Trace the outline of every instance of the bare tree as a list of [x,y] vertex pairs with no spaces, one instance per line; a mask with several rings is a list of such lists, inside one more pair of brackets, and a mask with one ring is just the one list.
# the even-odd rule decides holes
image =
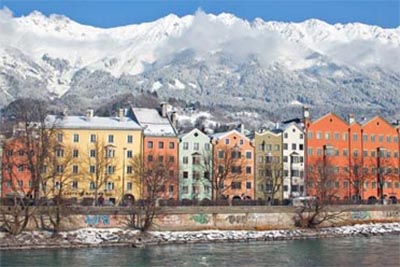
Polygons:
[[[275,200],[277,192],[282,192],[284,174],[282,165],[279,161],[280,157],[267,157],[267,161],[264,167],[265,176],[259,177],[258,182],[266,186],[263,191],[264,199],[269,200]],[[282,195],[277,197],[282,198]]]
[[308,191],[318,198],[319,203],[330,203],[338,198],[338,195],[341,178],[340,169],[335,165],[334,165],[329,157],[319,158],[312,162],[308,164],[307,175],[307,185],[309,189]]
[[142,155],[136,155],[132,160],[132,166],[134,174],[133,181],[136,184],[140,191],[140,198],[142,201],[137,208],[133,210],[130,223],[131,226],[142,231],[145,231],[152,226],[155,215],[159,209],[157,203],[158,199],[166,199],[170,197],[170,195],[167,191],[166,185],[172,177],[170,171],[174,169],[173,163],[169,163],[162,158],[163,157],[155,158],[158,155],[148,154],[145,160]]
[[101,193],[101,189],[106,186],[108,181],[111,181],[117,171],[115,165],[117,159],[114,147],[106,144],[105,142],[100,140],[96,140],[93,145],[88,148],[88,152],[86,161],[88,169],[84,170],[85,177],[86,181],[89,181],[91,189],[94,193],[94,198],[95,200],[93,204],[97,206],[98,202],[99,194]]
[[235,188],[236,184],[242,182],[243,178],[244,169],[246,165],[244,156],[241,155],[241,151],[235,147],[224,146],[223,148],[219,147],[214,156],[212,161],[209,161],[208,157],[212,155],[206,155],[205,162],[213,162],[212,165],[208,167],[211,168],[212,178],[211,182],[213,194],[213,200],[225,199],[225,196],[230,190]]

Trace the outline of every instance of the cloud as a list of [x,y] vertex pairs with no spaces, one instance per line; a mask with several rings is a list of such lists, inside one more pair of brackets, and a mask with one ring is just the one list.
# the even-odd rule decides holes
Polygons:
[[163,59],[167,59],[173,57],[173,55],[186,50],[192,50],[197,57],[206,57],[213,53],[222,51],[236,61],[241,62],[248,60],[250,56],[255,56],[264,64],[268,65],[284,57],[297,57],[299,51],[295,52],[297,47],[285,40],[278,34],[274,32],[261,30],[251,26],[248,21],[240,19],[224,14],[217,16],[205,14],[201,9],[194,14],[191,26],[184,31],[181,36],[169,39],[166,44],[156,51],[156,58]]

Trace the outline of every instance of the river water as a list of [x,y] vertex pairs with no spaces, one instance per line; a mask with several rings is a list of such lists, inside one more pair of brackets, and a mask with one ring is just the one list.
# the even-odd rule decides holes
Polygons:
[[54,266],[58,267],[67,266],[172,266],[240,266],[248,267],[255,266],[305,266],[309,267],[314,266],[355,266],[359,267],[364,266],[400,266],[400,236],[385,236],[349,238],[340,238],[305,240],[259,242],[223,243],[157,246],[142,248],[100,248],[78,249],[63,249],[20,251],[0,251],[0,266]]

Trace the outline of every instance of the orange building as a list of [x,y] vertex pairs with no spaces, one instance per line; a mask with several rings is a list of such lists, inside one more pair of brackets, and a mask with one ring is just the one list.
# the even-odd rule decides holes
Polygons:
[[362,124],[358,123],[351,114],[347,122],[335,114],[330,113],[314,121],[310,120],[307,107],[304,112],[306,139],[306,163],[307,195],[314,195],[324,199],[336,200],[351,199],[355,200],[362,199],[372,201],[381,198],[399,199],[400,195],[399,153],[400,149],[399,136],[399,130],[380,117],[376,117]]
[[227,132],[217,133],[211,136],[213,145],[213,199],[216,199],[222,196],[227,199],[231,200],[238,199],[254,199],[255,194],[254,161],[254,147],[250,140],[241,133],[235,130]]
[[26,148],[26,145],[23,139],[16,137],[5,141],[3,153],[2,158],[2,192],[1,197],[20,196],[27,196],[31,197],[33,195],[32,188],[31,173],[28,166],[30,166],[29,161],[27,154],[30,150]]
[[[179,194],[179,176],[178,167],[179,161],[178,157],[179,145],[179,140],[173,123],[175,122],[175,114],[172,114],[171,119],[168,116],[166,103],[163,103],[160,110],[144,108],[132,108],[132,119],[138,123],[143,129],[143,164],[151,169],[151,166],[155,166],[158,164],[162,164],[166,169],[166,178],[161,180],[163,184],[161,187],[160,198],[167,199],[173,199],[178,200]],[[146,184],[142,186],[146,189]]]

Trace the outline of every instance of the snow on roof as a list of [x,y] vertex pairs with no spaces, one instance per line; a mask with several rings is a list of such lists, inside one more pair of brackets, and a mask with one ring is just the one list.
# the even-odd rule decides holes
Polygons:
[[170,121],[167,117],[162,117],[156,109],[142,108],[132,108],[133,116],[135,121],[141,125],[144,130],[144,135],[149,136],[175,136],[177,135]]
[[121,118],[117,117],[99,117],[95,116],[88,118],[85,116],[64,116],[48,115],[45,122],[47,127],[52,127],[64,129],[110,129],[133,130],[141,130],[141,127],[134,121],[130,118],[126,117]]
[[214,139],[219,139],[225,136],[230,135],[230,134],[235,133],[241,136],[242,136],[247,139],[250,140],[249,138],[235,129],[232,130],[224,132],[215,133],[211,135],[211,138]]

